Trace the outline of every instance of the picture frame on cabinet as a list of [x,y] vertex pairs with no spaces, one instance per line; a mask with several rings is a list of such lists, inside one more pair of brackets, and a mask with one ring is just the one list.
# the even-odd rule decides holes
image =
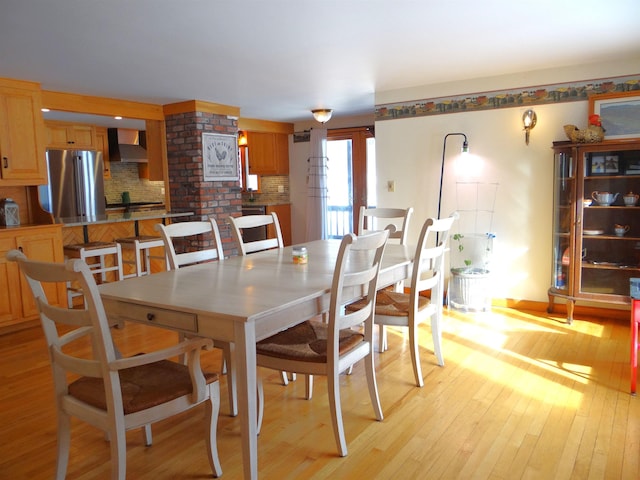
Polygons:
[[203,176],[205,181],[239,181],[240,175],[240,171],[237,135],[205,133],[202,133],[202,142]]
[[626,161],[625,170],[625,174],[628,175],[640,175],[640,158],[632,158],[634,159],[629,159]]
[[640,91],[634,90],[635,91],[617,92],[589,96],[589,115],[595,114],[599,114],[605,133],[604,140],[633,139],[640,138]]
[[616,175],[620,173],[619,157],[616,155],[594,154],[589,157],[589,165],[588,174],[592,176],[595,175]]

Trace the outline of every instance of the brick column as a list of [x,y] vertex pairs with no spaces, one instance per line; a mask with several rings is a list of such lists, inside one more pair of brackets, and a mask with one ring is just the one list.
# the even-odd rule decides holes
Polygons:
[[[182,113],[170,113],[165,116],[170,199],[172,211],[194,211],[194,216],[174,220],[203,220],[211,217],[215,218],[220,231],[225,256],[238,254],[226,221],[227,217],[232,215],[237,216],[241,214],[242,199],[239,181],[204,181],[203,172],[202,133],[215,133],[236,135],[238,131],[237,118],[228,115],[197,111]],[[207,247],[209,242],[199,239],[191,243],[191,249]]]

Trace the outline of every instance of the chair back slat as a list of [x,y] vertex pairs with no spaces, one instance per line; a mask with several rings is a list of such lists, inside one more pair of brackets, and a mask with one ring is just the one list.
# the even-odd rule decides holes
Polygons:
[[[238,246],[238,251],[239,255],[246,255],[251,253],[274,248],[283,248],[284,244],[278,217],[276,213],[272,213],[263,215],[248,215],[237,217],[228,217],[228,222],[231,228],[232,234]],[[260,227],[267,227],[272,225],[276,236],[266,239],[251,241],[245,241],[243,238],[243,230]]]
[[[167,270],[173,270],[185,266],[215,260],[223,260],[224,256],[222,244],[218,227],[214,218],[208,218],[207,220],[199,221],[178,222],[168,225],[164,225],[160,223],[156,224],[154,228],[159,232],[164,242],[168,260],[167,265]],[[201,234],[206,240],[207,236],[213,245],[208,248],[199,248],[193,251],[190,246],[184,245],[188,239]],[[178,242],[182,242],[181,249],[186,251],[177,251],[176,246]]]
[[[413,213],[413,208],[411,207],[404,209],[398,208],[368,207],[360,206],[357,234],[362,235],[371,232],[389,229],[389,239],[398,239],[400,244],[406,244],[408,236],[409,221]],[[395,222],[389,223],[390,220]]]
[[[330,336],[329,343],[334,342],[334,347],[337,348],[340,330],[364,323],[365,331],[372,335],[373,321],[373,316],[380,263],[389,233],[386,229],[378,232],[359,236],[349,234],[343,237],[338,254],[332,283],[329,316],[329,325]],[[348,313],[343,306],[353,302],[356,297],[364,297],[365,303],[360,311]]]

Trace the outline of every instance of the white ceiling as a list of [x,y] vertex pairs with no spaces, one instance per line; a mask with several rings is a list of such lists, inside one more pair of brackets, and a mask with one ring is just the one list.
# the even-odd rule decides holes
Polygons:
[[43,89],[162,104],[194,99],[240,107],[241,117],[290,122],[309,120],[312,108],[333,108],[335,117],[373,113],[375,92],[550,68],[630,58],[640,54],[640,0],[484,0],[54,0],[0,0],[0,76],[41,82]]

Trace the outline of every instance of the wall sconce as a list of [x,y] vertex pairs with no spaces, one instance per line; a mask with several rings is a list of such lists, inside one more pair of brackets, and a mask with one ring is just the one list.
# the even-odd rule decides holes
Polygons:
[[537,118],[536,114],[533,110],[529,109],[530,110],[525,111],[522,118],[524,130],[525,130],[525,139],[526,145],[529,145],[530,132],[535,126],[537,122]]
[[240,131],[238,135],[238,146],[241,147],[246,147],[247,145],[247,136],[245,132],[241,131]]
[[332,115],[332,110],[330,109],[315,109],[311,111],[315,120],[323,124],[330,120],[330,119]]

